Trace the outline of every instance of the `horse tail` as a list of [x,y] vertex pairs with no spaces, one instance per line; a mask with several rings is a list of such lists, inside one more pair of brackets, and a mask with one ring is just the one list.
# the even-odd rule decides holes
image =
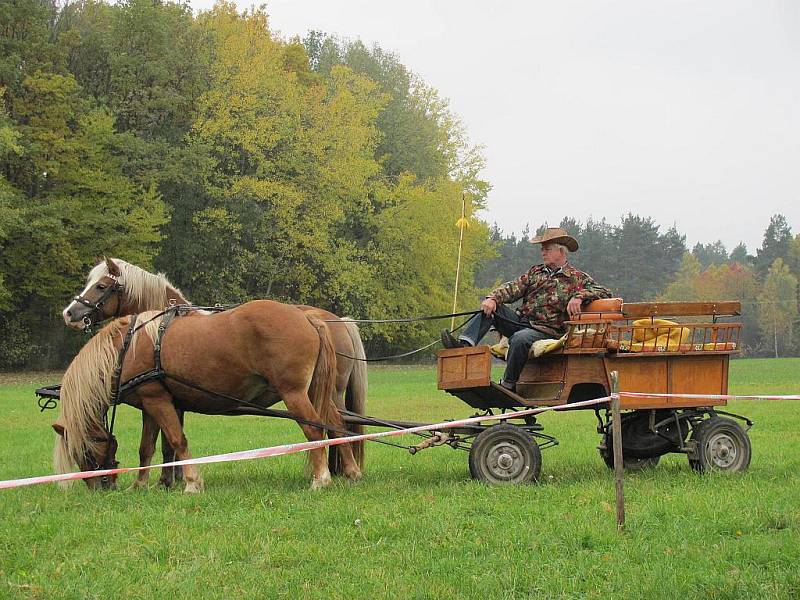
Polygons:
[[316,328],[320,339],[320,348],[309,389],[309,396],[312,404],[323,423],[334,425],[341,422],[341,418],[333,400],[336,388],[336,381],[337,369],[335,348],[327,324],[318,318],[306,313],[306,317],[312,326]]
[[[353,367],[348,382],[345,394],[345,408],[349,411],[361,415],[365,415],[368,386],[366,355],[357,324],[348,318],[342,318],[353,345]],[[361,469],[364,464],[364,441],[360,440],[351,444],[355,460]],[[355,434],[362,434],[366,431],[364,425],[353,424],[347,428]]]

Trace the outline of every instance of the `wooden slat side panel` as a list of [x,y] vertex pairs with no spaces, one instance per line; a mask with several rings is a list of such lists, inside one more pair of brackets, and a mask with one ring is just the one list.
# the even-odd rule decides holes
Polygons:
[[[712,355],[687,355],[651,357],[635,360],[627,360],[623,358],[609,358],[606,362],[608,371],[618,370],[620,381],[619,385],[620,391],[661,394],[707,394],[714,395],[727,393],[728,355],[722,354]],[[677,408],[725,405],[727,401],[721,400],[690,398],[633,398],[622,396],[621,407],[627,409],[668,408]]]
[[591,356],[577,356],[573,355],[568,357],[564,389],[562,397],[564,401],[568,400],[574,386],[582,384],[592,384],[601,385],[606,390],[610,389],[604,362],[601,357]]
[[615,358],[608,361],[610,370],[617,370],[619,374],[619,390],[635,392],[667,393],[667,358],[657,358],[634,361],[627,361]]
[[[606,367],[609,372],[616,370],[619,374],[619,390],[624,391],[644,393],[668,393],[668,366],[666,357],[644,357],[639,360],[626,360],[614,357],[606,359]],[[622,409],[639,408],[657,408],[666,406],[665,399],[634,398],[627,398],[623,396],[620,403]]]
[[519,378],[519,383],[555,382],[563,381],[567,357],[560,355],[549,356],[545,355],[535,359],[531,359],[527,361]]
[[[726,393],[728,357],[724,355],[715,355],[711,356],[697,356],[671,357],[671,393],[680,394],[705,394],[716,395]],[[679,407],[725,405],[726,401],[720,400],[682,398],[669,399],[671,406]]]
[[725,316],[735,316],[741,314],[741,301],[721,301],[719,302],[664,302],[642,303],[624,303],[622,309],[624,316],[629,319],[652,317],[658,318],[666,317],[716,315]]

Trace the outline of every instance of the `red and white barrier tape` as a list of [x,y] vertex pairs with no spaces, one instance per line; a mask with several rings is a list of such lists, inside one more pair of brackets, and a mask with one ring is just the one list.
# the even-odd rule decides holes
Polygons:
[[611,396],[641,398],[675,398],[698,399],[729,400],[800,400],[800,395],[734,395],[720,394],[716,395],[710,394],[680,394],[658,393],[620,392]]
[[[415,433],[424,431],[441,430],[491,420],[505,420],[557,410],[579,408],[605,403],[610,397],[601,398],[554,406],[518,411],[501,415],[483,416],[419,426],[411,428],[345,437],[328,439],[312,442],[305,442],[229,453],[152,465],[145,467],[132,467],[79,472],[0,481],[0,489],[7,489],[31,485],[89,478],[174,466],[207,464],[245,460],[292,454],[319,448],[357,441]],[[672,398],[734,400],[800,400],[800,395],[727,395],[620,392],[616,397],[651,398]]]
[[554,406],[529,409],[497,415],[473,417],[454,421],[449,421],[403,429],[313,441],[235,452],[147,466],[109,469],[60,474],[0,481],[0,489],[7,489],[39,484],[91,478],[172,466],[193,465],[237,461],[292,454],[319,448],[357,441],[415,433],[425,431],[440,430],[493,420],[504,420],[542,413],[542,412],[586,407],[607,402],[610,397],[595,399]]

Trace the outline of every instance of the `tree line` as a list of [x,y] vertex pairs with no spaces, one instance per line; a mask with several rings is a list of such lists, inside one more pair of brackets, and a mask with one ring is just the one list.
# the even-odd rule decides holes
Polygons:
[[[264,298],[322,306],[340,314],[363,318],[441,312],[449,306],[463,195],[473,210],[483,208],[488,185],[479,175],[484,160],[443,98],[385,50],[311,31],[305,39],[281,40],[271,29],[264,8],[241,12],[224,0],[196,17],[185,4],[147,0],[128,0],[114,4],[85,0],[60,6],[55,0],[13,0],[0,9],[0,367],[62,365],[84,340],[64,329],[58,311],[81,286],[88,267],[104,254],[121,257],[145,268],[163,271],[195,303],[228,303]],[[479,258],[489,252],[488,226],[474,219],[466,234],[461,293],[475,297],[474,271]],[[376,350],[414,344],[432,334],[432,325],[380,326],[364,328]]]
[[[196,304],[231,303],[261,298],[315,305],[360,319],[448,313],[452,303],[462,201],[467,201],[458,309],[467,310],[494,283],[515,277],[539,258],[526,239],[505,235],[476,216],[485,206],[489,183],[480,177],[484,158],[440,94],[384,49],[311,31],[302,39],[283,40],[272,30],[263,7],[242,12],[226,0],[195,16],[185,4],[161,0],[100,1],[13,0],[0,4],[0,369],[63,366],[85,340],[64,327],[59,311],[81,287],[88,268],[104,255],[118,256],[143,267],[164,272]],[[739,264],[744,274],[739,288],[713,290],[764,306],[763,292],[783,299],[797,274],[796,244],[785,221],[778,224],[756,257],[736,248],[729,257],[721,244],[700,245],[687,254],[684,237],[673,227],[664,232],[650,219],[630,214],[618,225],[567,218],[561,223],[581,240],[579,265],[626,298],[643,299],[674,295],[693,299],[712,292],[710,282],[736,279],[716,271]],[[442,323],[362,327],[370,354],[385,354],[430,342]],[[795,339],[784,325],[789,306],[754,313],[753,351],[797,352]]]

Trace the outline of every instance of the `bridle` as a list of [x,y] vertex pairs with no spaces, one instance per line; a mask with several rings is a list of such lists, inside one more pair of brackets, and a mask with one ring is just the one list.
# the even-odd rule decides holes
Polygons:
[[83,319],[85,327],[84,330],[91,334],[91,325],[96,321],[102,321],[102,309],[105,304],[115,293],[118,294],[117,301],[117,307],[112,317],[118,318],[121,306],[121,293],[123,286],[115,275],[109,274],[104,275],[114,282],[106,288],[97,300],[93,302],[82,295],[77,295],[73,297],[73,301],[77,302],[91,309],[91,310]]
[[[118,468],[119,461],[111,459],[112,453],[115,455],[118,444],[116,438],[111,431],[107,429],[107,435],[103,437],[95,437],[89,438],[95,442],[106,442],[107,446],[103,458],[103,462],[99,461],[88,448],[84,453],[85,465],[88,467],[87,471],[106,470]],[[104,475],[100,477],[101,485],[104,489],[110,487],[111,479],[110,475]]]

